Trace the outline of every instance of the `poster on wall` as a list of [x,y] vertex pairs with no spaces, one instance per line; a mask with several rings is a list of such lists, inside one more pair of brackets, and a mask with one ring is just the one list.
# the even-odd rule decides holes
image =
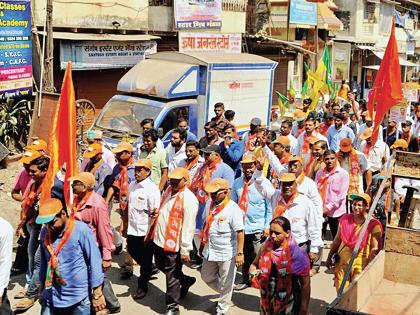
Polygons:
[[174,8],[175,26],[177,30],[188,29],[220,29],[222,25],[221,15],[222,9],[222,0],[174,0]]
[[317,3],[313,2],[309,2],[305,0],[289,0],[290,10],[290,18],[289,23],[293,24],[308,25],[313,25],[313,26],[317,25]]
[[31,9],[31,0],[23,1],[10,1],[0,2],[0,99],[17,98],[31,96],[32,92],[32,40]]
[[233,53],[241,53],[241,34],[224,34],[202,33],[179,32],[179,52],[210,52]]
[[332,81],[340,81],[344,80],[349,81],[349,73],[350,69],[349,67],[350,63],[351,47],[351,43],[338,43],[334,42],[332,53]]

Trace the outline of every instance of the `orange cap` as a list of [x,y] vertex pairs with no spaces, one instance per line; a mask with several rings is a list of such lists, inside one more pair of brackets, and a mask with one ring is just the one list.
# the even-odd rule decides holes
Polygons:
[[295,111],[294,117],[296,120],[297,121],[302,121],[306,119],[306,115],[303,111],[298,109],[298,110]]
[[299,156],[294,156],[289,159],[289,164],[293,162],[300,162],[303,166],[304,162],[303,164],[303,159]]
[[187,181],[189,181],[189,174],[188,170],[184,168],[178,167],[171,171],[168,176],[170,180],[171,179],[180,179],[184,178]]
[[152,170],[152,168],[153,166],[151,161],[147,159],[140,159],[133,165],[136,167],[144,167],[150,170]]
[[406,140],[402,139],[397,139],[391,146],[390,148],[393,149],[397,149],[401,148],[406,149],[408,148],[408,144]]
[[282,173],[280,176],[280,182],[292,182],[296,181],[296,177],[294,173]]
[[54,218],[63,208],[62,202],[58,199],[54,198],[50,198],[40,203],[39,212],[37,217],[35,221],[36,221],[37,224],[44,224],[48,223],[54,219]]
[[77,181],[79,181],[83,183],[84,185],[89,186],[94,186],[96,181],[94,175],[88,172],[82,172],[78,174],[69,178],[68,181],[72,182]]
[[98,143],[94,143],[90,145],[89,145],[83,156],[84,158],[88,158],[89,159],[97,155],[98,154],[103,152],[102,149],[102,144]]
[[28,150],[24,152],[21,159],[18,161],[24,164],[29,164],[34,160],[42,156],[42,155],[39,151],[35,150]]
[[116,154],[120,153],[124,151],[133,152],[133,148],[131,144],[127,142],[120,142],[116,147],[112,149],[112,151],[115,155]]
[[210,183],[205,186],[205,191],[208,193],[212,193],[216,192],[220,190],[226,190],[230,188],[229,185],[229,184],[225,179],[219,178],[213,179]]
[[26,147],[27,150],[42,151],[47,151],[47,148],[48,146],[45,140],[41,139],[36,139],[38,140],[33,141],[30,145]]
[[363,131],[363,132],[359,137],[361,140],[365,140],[371,137],[373,133],[373,128],[368,128]]
[[256,161],[256,159],[255,154],[251,153],[248,153],[244,155],[241,161],[242,164],[246,164],[255,163]]
[[344,152],[346,153],[351,151],[352,149],[353,148],[351,139],[347,138],[342,138],[340,142],[340,151]]
[[353,200],[357,200],[361,199],[367,202],[368,206],[369,206],[371,202],[371,198],[368,194],[364,193],[353,193],[355,194],[350,194],[350,198]]
[[290,146],[290,141],[288,137],[286,136],[280,136],[276,138],[272,143],[273,144],[281,144],[283,147]]

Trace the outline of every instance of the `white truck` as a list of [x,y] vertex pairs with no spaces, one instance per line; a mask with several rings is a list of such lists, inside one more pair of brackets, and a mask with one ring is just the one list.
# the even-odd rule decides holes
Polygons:
[[259,117],[264,124],[269,125],[271,107],[274,73],[277,63],[264,57],[250,54],[204,53],[161,52],[149,56],[130,69],[119,81],[117,89],[121,93],[112,97],[104,107],[95,122],[93,128],[102,130],[106,142],[112,147],[123,138],[133,140],[141,135],[140,121],[145,118],[154,118],[154,127],[158,129],[163,142],[167,144],[170,140],[171,131],[177,126],[177,118],[184,117],[189,121],[190,131],[199,138],[204,135],[204,124],[214,116],[213,109],[214,103],[223,102],[226,109],[234,110],[236,114],[234,122],[237,126],[238,132],[242,133],[249,129],[250,120],[254,117]]

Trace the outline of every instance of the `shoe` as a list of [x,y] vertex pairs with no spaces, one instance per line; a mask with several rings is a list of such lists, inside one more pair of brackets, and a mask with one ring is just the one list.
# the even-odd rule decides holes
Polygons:
[[133,299],[138,300],[143,299],[147,294],[147,290],[141,289],[143,288],[138,288],[136,293],[132,295]]
[[173,310],[175,309],[170,309],[172,310],[168,310],[163,314],[166,315],[179,315],[180,313],[181,312],[177,309]]
[[115,247],[117,248],[114,250],[113,255],[120,255],[123,251],[123,246],[122,244]]
[[108,309],[104,309],[95,313],[97,315],[106,315],[110,314],[110,311]]
[[10,276],[16,276],[18,275],[26,272],[26,270],[19,269],[15,268],[11,268],[11,271]]
[[251,286],[247,283],[238,283],[240,284],[236,284],[234,287],[235,292],[236,291],[240,291],[245,289]]
[[183,282],[181,286],[181,292],[180,297],[182,298],[186,296],[188,292],[190,287],[195,284],[196,280],[196,278],[194,277],[185,276],[185,280]]
[[152,276],[157,275],[160,271],[153,263],[152,268],[151,276],[152,274]]
[[124,266],[121,270],[121,274],[120,278],[123,280],[127,280],[127,279],[131,278],[131,277],[133,274],[133,268],[130,266]]
[[193,261],[193,263],[192,261],[189,267],[192,269],[200,269],[202,266],[202,262]]

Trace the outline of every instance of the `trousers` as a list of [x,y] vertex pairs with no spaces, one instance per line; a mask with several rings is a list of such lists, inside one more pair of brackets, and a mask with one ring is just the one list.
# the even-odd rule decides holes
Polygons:
[[144,240],[146,236],[139,236],[127,235],[127,248],[128,252],[133,259],[139,264],[140,268],[140,276],[138,279],[138,288],[147,291],[149,282],[152,274],[152,265],[153,253],[152,249],[151,244],[145,244]]

